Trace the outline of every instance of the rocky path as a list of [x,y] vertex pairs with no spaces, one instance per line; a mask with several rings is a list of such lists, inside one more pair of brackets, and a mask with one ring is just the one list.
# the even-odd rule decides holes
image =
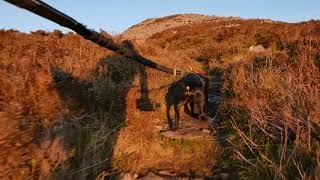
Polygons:
[[[208,142],[211,141],[222,141],[220,144],[225,144],[222,142],[225,141],[223,131],[218,129],[221,129],[217,113],[218,106],[221,98],[220,94],[223,83],[220,76],[211,76],[210,81],[208,99],[208,108],[210,119],[208,122],[202,121],[197,120],[185,115],[181,117],[180,124],[181,128],[177,131],[170,131],[165,123],[158,129],[159,133],[166,138],[170,139],[179,140],[203,140]],[[184,173],[180,174],[176,172],[170,172],[170,170],[151,171],[145,174],[140,174],[124,173],[120,174],[120,179],[127,180],[139,179],[144,180],[154,179],[159,180],[182,179],[232,179],[229,172],[217,166],[212,168],[213,176],[201,176],[193,174],[186,174]]]
[[220,94],[223,83],[220,76],[211,76],[209,79],[208,102],[208,109],[209,119],[207,122],[198,120],[186,115],[181,118],[180,129],[177,131],[172,131],[168,130],[167,124],[164,124],[160,131],[161,134],[170,138],[179,139],[185,139],[190,140],[195,139],[199,139],[216,140],[215,136],[217,136],[216,127],[219,126],[219,120],[217,114],[218,106],[221,98]]
[[[217,113],[221,98],[221,91],[223,83],[221,76],[211,76],[209,81],[208,100],[208,107],[209,121],[205,122],[194,119],[190,117],[186,117],[182,118],[182,124],[181,130],[175,132],[171,131],[165,131],[161,133],[168,137],[178,139],[203,139],[215,141],[219,141],[221,145],[226,145],[225,133],[221,124]],[[187,176],[177,177],[173,178],[169,176],[160,178],[163,179],[223,179],[221,180],[228,179],[232,179],[228,171],[217,166],[213,168],[213,177],[197,177]],[[156,177],[156,174],[153,175]]]

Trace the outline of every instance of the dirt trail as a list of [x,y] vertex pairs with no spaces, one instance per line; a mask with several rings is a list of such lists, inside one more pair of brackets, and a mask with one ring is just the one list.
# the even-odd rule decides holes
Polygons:
[[[116,169],[120,170],[120,179],[175,179],[192,178],[227,179],[229,174],[219,167],[219,160],[222,156],[222,151],[220,145],[220,141],[224,141],[222,131],[217,131],[220,125],[217,114],[217,111],[220,99],[220,90],[223,84],[220,75],[215,74],[210,77],[208,100],[208,113],[210,117],[208,122],[200,121],[191,117],[184,113],[181,114],[180,130],[174,132],[169,130],[164,115],[165,112],[163,108],[150,112],[136,111],[134,112],[128,111],[127,117],[131,117],[127,127],[121,131],[115,150],[114,156]],[[178,15],[155,20],[151,19],[132,27],[122,34],[121,38],[135,41],[140,46],[144,47],[149,43],[144,40],[154,34],[174,27],[206,21],[221,20],[217,17],[186,15]],[[140,133],[147,134],[147,130],[140,130],[140,125],[144,119],[149,119],[154,116],[155,118],[145,123],[153,129],[155,129],[156,133],[150,133],[151,139],[141,141],[149,151],[139,149],[142,147],[134,143],[135,139],[128,140],[132,133]],[[150,98],[158,99],[159,94],[164,94],[164,91],[150,93]],[[196,62],[189,63],[186,59],[184,65],[195,65]],[[122,165],[132,161],[136,164],[133,165]],[[134,97],[129,95],[128,102],[133,101]],[[128,154],[128,149],[136,149]],[[132,94],[137,94],[133,91],[140,91],[132,89]],[[161,62],[168,60],[161,58]],[[153,93],[158,94],[155,98]],[[151,86],[156,83],[152,81]]]
[[206,123],[205,121],[200,121],[191,117],[187,115],[184,115],[181,119],[181,128],[177,131],[169,131],[167,125],[165,124],[162,129],[163,130],[162,134],[169,137],[179,139],[208,139],[212,140],[213,138],[212,137],[217,135],[215,131],[215,127],[218,125],[219,121],[217,114],[217,112],[219,104],[221,97],[220,95],[223,82],[220,76],[218,75],[214,75],[216,76],[210,76],[209,79],[208,102],[208,111],[209,119]]
[[[214,142],[220,144],[224,144],[225,140],[224,138],[223,131],[219,130],[220,126],[220,123],[218,119],[217,112],[220,100],[220,94],[223,83],[222,79],[219,75],[215,75],[210,77],[210,81],[208,99],[208,108],[210,119],[208,122],[200,121],[189,116],[184,113],[181,118],[180,129],[177,131],[170,131],[165,121],[163,122],[162,126],[157,126],[159,135],[163,138],[168,139],[171,141],[185,142],[190,141],[197,141],[201,143],[205,143]],[[161,170],[161,167],[156,168],[156,167],[152,170],[150,170],[146,173],[120,173],[120,179],[183,179],[201,179],[205,178],[210,179],[230,179],[230,173],[218,166],[217,164],[210,168],[212,169],[212,175],[204,175],[193,173],[178,172],[174,170],[166,169]]]

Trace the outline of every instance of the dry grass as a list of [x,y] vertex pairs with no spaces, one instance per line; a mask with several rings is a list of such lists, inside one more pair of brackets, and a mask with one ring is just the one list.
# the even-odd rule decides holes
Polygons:
[[[64,99],[61,94],[54,79],[56,73],[52,71],[52,67],[58,67],[63,71],[67,72],[81,80],[92,81],[91,70],[95,67],[95,63],[110,53],[103,49],[93,45],[77,36],[73,34],[64,35],[58,31],[51,33],[47,33],[42,31],[38,31],[32,34],[25,34],[14,31],[6,31],[0,30],[0,49],[1,53],[0,60],[0,81],[1,87],[0,92],[1,136],[1,158],[0,173],[1,177],[14,178],[43,175],[45,176],[52,172],[56,166],[60,164],[70,156],[71,148],[73,141],[64,139],[65,131],[70,131],[69,126],[61,127],[61,126],[68,123],[63,117],[80,114],[82,108],[73,103],[75,100]],[[78,108],[71,108],[76,105]],[[66,134],[72,134],[72,131]]]
[[[289,53],[285,62],[281,63],[277,62],[273,53],[257,61],[257,58],[251,61],[234,64],[229,67],[228,82],[229,84],[225,91],[232,91],[232,99],[229,104],[228,110],[233,112],[229,114],[233,121],[232,127],[240,134],[246,134],[248,138],[240,137],[245,141],[251,140],[246,144],[236,147],[243,150],[243,146],[249,149],[254,149],[255,153],[248,153],[247,157],[255,156],[262,161],[251,167],[259,173],[254,176],[260,176],[264,175],[270,178],[279,178],[284,179],[296,176],[303,178],[313,178],[317,177],[316,171],[318,167],[317,151],[318,152],[320,107],[319,102],[320,77],[319,68],[314,63],[315,52],[319,51],[320,46],[313,48],[298,43],[296,47],[297,54],[291,60]],[[235,124],[239,124],[240,128],[236,128]]]
[[[298,24],[276,23],[263,22],[259,20],[236,20],[224,21],[204,23],[191,26],[184,26],[164,31],[149,38],[149,43],[154,43],[156,47],[172,54],[180,54],[179,59],[192,59],[203,63],[203,68],[213,72],[219,71],[224,73],[223,77],[225,81],[223,97],[220,107],[220,116],[228,127],[228,141],[235,147],[229,152],[225,152],[224,165],[230,168],[238,169],[241,177],[254,178],[260,177],[282,179],[297,177],[303,179],[314,178],[319,175],[318,145],[319,117],[319,82],[320,78],[319,67],[319,26],[319,22],[314,21]],[[259,53],[248,52],[249,46],[262,44],[267,50]]]
[[[0,131],[1,157],[6,157],[0,163],[0,175],[11,178],[40,177],[50,175],[54,178],[93,178],[103,171],[107,174],[113,174],[112,170],[123,171],[144,172],[159,168],[180,171],[191,170],[201,174],[211,174],[211,166],[221,160],[221,148],[214,142],[209,146],[204,146],[205,142],[177,142],[163,138],[155,131],[156,127],[165,122],[163,100],[165,89],[159,88],[173,81],[175,77],[138,66],[72,34],[62,34],[58,31],[51,33],[40,31],[29,34],[1,30],[0,35],[0,82],[5,88],[0,88]],[[210,72],[223,72],[224,84],[223,100],[219,108],[221,117],[228,128],[227,138],[234,148],[224,150],[223,165],[238,171],[241,177],[260,177],[282,179],[297,177],[302,179],[315,178],[319,172],[318,128],[320,107],[319,102],[319,69],[320,61],[319,48],[320,27],[319,22],[313,21],[307,23],[291,24],[258,20],[249,20],[217,18],[213,21],[170,28],[151,36],[144,42],[135,43],[137,51],[146,57],[166,65],[188,70],[202,68]],[[147,96],[143,92],[148,92],[147,98],[162,105],[155,111],[141,111],[137,104]],[[263,44],[268,50],[257,54],[248,52],[249,46]]]
[[[149,170],[161,164],[164,158],[154,161],[157,156],[153,153],[142,155],[145,151],[135,145],[142,143],[142,147],[156,148],[162,153],[158,139],[154,130],[155,126],[163,123],[165,110],[162,105],[156,112],[143,112],[137,108],[137,101],[144,100],[145,94],[141,92],[148,89],[149,93],[147,97],[153,101],[163,105],[165,89],[159,89],[162,85],[166,85],[173,81],[173,76],[143,68],[127,60],[113,55],[109,52],[90,43],[73,34],[62,34],[57,31],[52,33],[38,31],[31,34],[26,34],[10,31],[1,31],[1,70],[5,71],[0,81],[6,82],[6,87],[13,90],[2,88],[0,97],[6,100],[1,106],[1,120],[8,126],[14,127],[4,136],[9,137],[21,136],[30,140],[17,148],[11,144],[16,142],[16,139],[4,138],[4,143],[8,143],[7,151],[3,151],[2,156],[12,158],[13,164],[6,165],[9,160],[4,161],[1,174],[5,177],[31,177],[35,178],[49,175],[54,178],[93,178],[104,170],[109,174],[113,174],[113,170],[126,170],[133,165],[126,163],[127,167],[114,164],[111,169],[112,154],[122,153],[122,148],[119,143],[127,144],[123,149],[137,148],[138,155],[126,158],[146,165],[135,168],[136,172]],[[202,149],[192,145],[188,151],[182,152],[180,147],[170,147],[170,157],[181,158],[181,165],[177,164],[175,169],[187,169],[193,166],[196,171],[210,174],[210,167],[208,163],[213,164],[218,153],[210,153],[217,150],[212,147]],[[31,113],[27,125],[36,124],[36,126],[30,126],[27,131],[21,131],[20,124],[26,115],[19,116],[9,121],[14,111],[21,115],[20,110],[13,109],[8,103],[19,103],[20,99],[23,103],[22,109],[30,108]],[[136,49],[146,56],[167,65],[172,65],[174,59],[164,59],[160,56],[152,54],[145,45],[139,44]],[[187,163],[192,159],[191,152],[198,152],[198,157],[194,163]],[[171,167],[175,159],[163,164],[163,167]],[[130,134],[130,139],[122,139],[124,134]],[[35,150],[27,154],[23,153],[31,148]],[[24,59],[24,64],[20,63],[20,59]],[[37,91],[29,91],[28,87]],[[126,128],[120,131],[124,124]],[[115,144],[117,151],[113,152]],[[213,157],[207,159],[208,154]],[[17,154],[10,153],[15,150]],[[190,65],[184,65],[185,69]],[[10,168],[16,168],[12,172]],[[177,152],[181,154],[176,157]],[[37,81],[42,84],[37,85]],[[126,141],[131,139],[130,143]],[[165,157],[166,153],[161,156]],[[49,156],[45,154],[53,154]]]
[[[319,28],[319,24],[309,23],[307,28],[296,29],[298,36],[293,36],[282,42],[284,47],[279,49],[278,44],[273,44],[268,51],[262,54],[256,54],[252,55],[245,53],[241,53],[241,59],[235,62],[229,61],[228,65],[225,69],[225,76],[226,82],[225,87],[224,104],[221,108],[222,117],[229,122],[230,128],[233,132],[230,138],[237,153],[234,157],[236,166],[240,166],[243,171],[242,177],[250,176],[282,179],[297,177],[304,179],[314,178],[318,177],[319,161],[318,157],[319,123],[319,101],[320,77],[319,68],[316,64],[316,58],[320,48],[318,43],[320,35],[315,32]],[[240,139],[242,143],[238,143]],[[240,160],[240,163],[235,161]]]

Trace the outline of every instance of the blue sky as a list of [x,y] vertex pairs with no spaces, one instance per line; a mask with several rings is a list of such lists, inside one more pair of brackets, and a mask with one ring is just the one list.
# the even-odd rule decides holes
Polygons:
[[[150,18],[183,13],[194,13],[210,15],[225,16],[239,16],[245,18],[264,18],[289,22],[297,22],[312,19],[320,19],[320,0],[230,0],[103,0],[79,0],[75,1],[67,0],[43,0],[47,3],[77,20],[92,29],[98,30],[102,29],[111,32],[119,33],[131,26],[145,19]],[[56,29],[66,31],[66,29],[56,24],[31,13],[0,0],[0,29],[15,29],[26,32],[42,29],[49,31]]]

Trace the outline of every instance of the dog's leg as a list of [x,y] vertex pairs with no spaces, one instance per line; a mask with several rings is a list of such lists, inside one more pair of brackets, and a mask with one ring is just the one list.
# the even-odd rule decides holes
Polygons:
[[170,110],[172,105],[167,105],[166,112],[167,119],[169,127],[169,129],[173,129],[173,122],[170,116]]
[[188,102],[184,104],[184,112],[189,115],[190,115],[193,113],[190,111],[189,102]]
[[189,115],[192,116],[192,112],[190,110],[190,100],[191,96],[190,91],[190,86],[186,86],[185,93],[185,98],[186,100],[184,104],[184,112]]
[[203,102],[198,105],[199,111],[199,120],[207,120],[206,105],[206,104],[207,103]]
[[180,115],[179,111],[180,109],[178,104],[174,104],[175,118],[174,124],[174,128],[175,130],[179,129],[179,121]]
[[192,117],[197,118],[199,114],[195,112],[195,106],[194,97],[191,97],[190,101],[191,115]]

